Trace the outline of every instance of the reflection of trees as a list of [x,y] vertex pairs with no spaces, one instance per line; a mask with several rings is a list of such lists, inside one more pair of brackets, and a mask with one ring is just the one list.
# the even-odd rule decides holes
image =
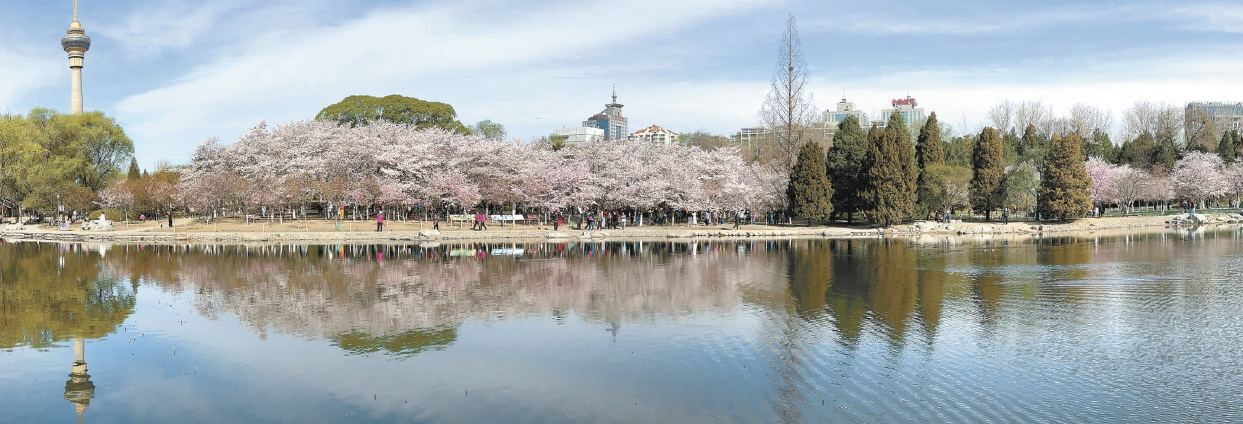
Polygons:
[[456,329],[433,329],[431,330],[411,330],[392,335],[382,336],[374,336],[356,331],[340,334],[332,338],[332,344],[352,353],[359,354],[366,354],[380,352],[397,355],[412,355],[427,350],[438,350],[456,340]]
[[[263,246],[117,247],[108,256],[106,266],[111,273],[152,282],[176,291],[193,290],[196,310],[207,317],[231,313],[258,332],[269,330],[330,339],[346,350],[361,352],[411,352],[451,342],[456,326],[468,319],[486,320],[574,313],[588,320],[608,323],[711,312],[738,312],[744,299],[772,304],[784,291],[779,268],[767,263],[780,256],[753,252],[764,245],[744,243],[741,251],[735,243],[686,243],[586,243],[511,245],[460,244],[434,247],[350,245],[318,246]],[[490,256],[477,260],[477,254],[502,249],[525,248],[521,257]]]
[[74,337],[87,339],[98,338],[110,333],[132,313],[135,302],[134,289],[100,275],[97,255],[88,252],[80,245],[41,243],[0,244],[0,348],[23,346],[46,348]]
[[871,251],[871,257],[876,272],[873,287],[870,293],[874,311],[883,324],[890,340],[897,348],[902,345],[908,321],[912,317],[915,306],[918,278],[914,248],[900,242],[885,240],[879,242]]

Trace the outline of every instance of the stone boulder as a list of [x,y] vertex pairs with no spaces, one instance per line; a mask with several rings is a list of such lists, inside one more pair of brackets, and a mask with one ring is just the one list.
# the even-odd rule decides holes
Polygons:
[[551,239],[566,239],[574,236],[570,233],[562,231],[550,231],[546,233],[546,238]]
[[434,229],[424,229],[419,231],[418,237],[424,239],[437,239],[441,238],[441,231]]
[[83,223],[82,229],[85,231],[114,231],[113,225],[112,221],[106,220],[96,220],[94,221],[87,221]]

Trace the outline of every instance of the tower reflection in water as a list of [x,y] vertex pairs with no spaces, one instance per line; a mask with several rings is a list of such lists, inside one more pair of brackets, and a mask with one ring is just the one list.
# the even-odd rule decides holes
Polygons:
[[87,366],[84,356],[84,338],[75,336],[74,343],[74,351],[75,359],[72,365],[72,370],[69,375],[70,379],[66,382],[64,398],[73,404],[78,417],[78,422],[82,424],[84,413],[94,397],[95,387],[87,373]]

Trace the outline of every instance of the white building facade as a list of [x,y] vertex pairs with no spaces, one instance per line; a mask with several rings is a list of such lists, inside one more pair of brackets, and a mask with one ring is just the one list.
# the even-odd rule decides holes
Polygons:
[[850,116],[854,116],[859,122],[861,128],[866,129],[870,127],[870,122],[867,114],[862,111],[857,109],[855,104],[843,98],[841,102],[837,103],[836,111],[830,111],[826,110],[822,115],[824,124],[834,129],[843,121]]
[[665,145],[669,145],[677,142],[679,137],[677,133],[663,128],[657,125],[652,125],[635,132],[629,136],[629,140],[635,140],[648,142]]
[[602,141],[605,139],[605,132],[602,128],[588,127],[567,127],[565,128],[559,128],[553,131],[553,136],[562,136],[567,137],[566,144],[575,144],[587,142]]

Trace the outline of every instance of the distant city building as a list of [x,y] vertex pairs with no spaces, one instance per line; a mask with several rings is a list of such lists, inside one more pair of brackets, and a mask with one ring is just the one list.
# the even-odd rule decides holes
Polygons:
[[587,142],[602,141],[605,139],[605,133],[603,129],[591,127],[568,127],[566,128],[559,128],[553,131],[553,136],[561,136],[566,138],[565,142],[568,144],[575,144]]
[[853,102],[848,102],[844,97],[841,102],[837,103],[837,107],[835,111],[827,111],[823,112],[823,123],[835,130],[839,123],[843,121],[848,117],[853,116],[859,121],[861,128],[868,129],[870,126],[868,115],[862,111],[857,109]]
[[629,136],[631,140],[636,140],[667,145],[678,142],[679,134],[656,125],[638,130]]
[[916,125],[921,122],[926,118],[924,109],[917,107],[917,101],[908,95],[905,99],[895,99],[891,101],[892,108],[888,109],[883,109],[877,123],[881,127],[886,126],[889,118],[895,111],[901,115],[908,126]]
[[1211,119],[1220,135],[1222,131],[1235,130],[1239,130],[1241,122],[1243,119],[1243,102],[1230,103],[1222,102],[1189,102],[1186,107],[1185,119],[1187,120],[1185,128],[1192,128],[1191,121],[1198,118],[1202,119],[1207,118]]
[[582,126],[598,128],[604,131],[604,140],[618,140],[625,139],[629,136],[627,119],[622,114],[622,109],[623,105],[617,103],[617,97],[615,89],[612,96],[612,103],[606,105],[606,109],[583,122]]

